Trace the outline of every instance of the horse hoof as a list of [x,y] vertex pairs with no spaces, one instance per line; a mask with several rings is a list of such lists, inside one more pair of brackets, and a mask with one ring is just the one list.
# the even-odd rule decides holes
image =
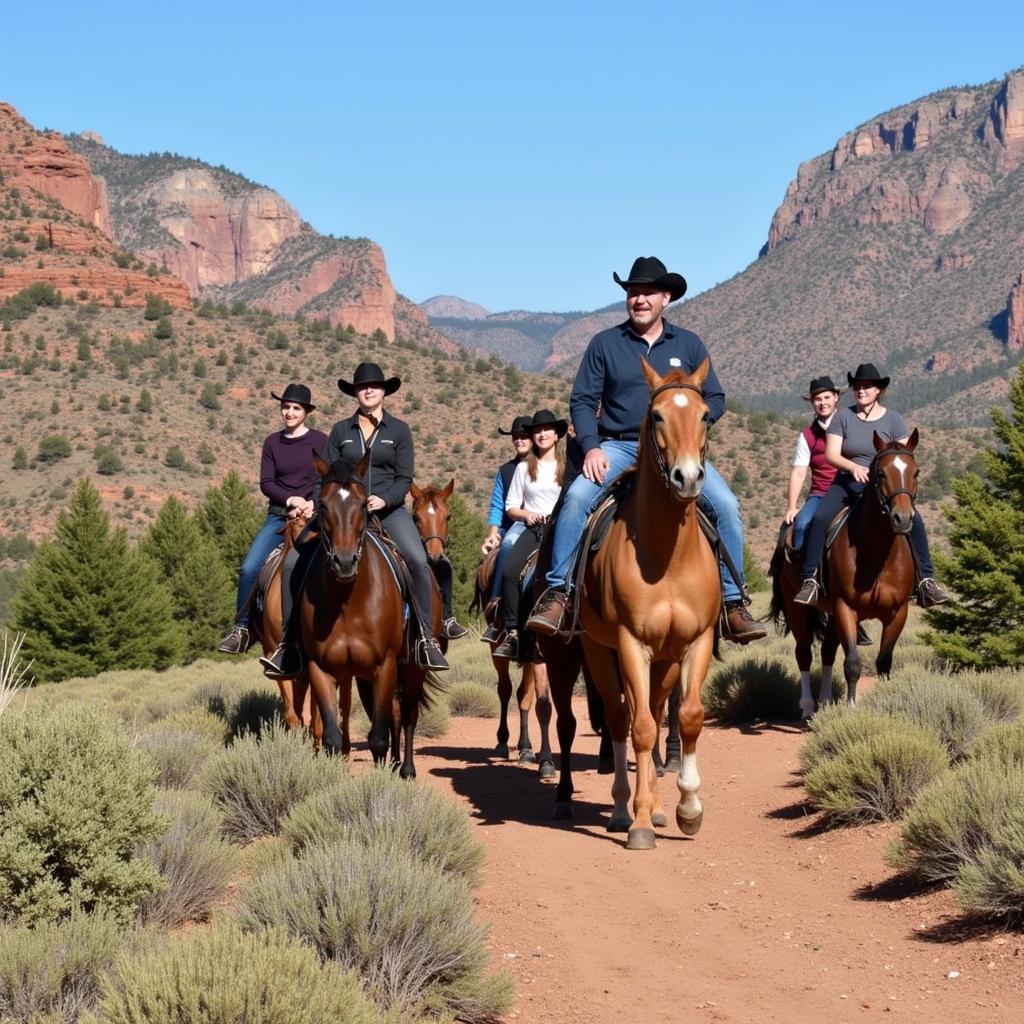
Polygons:
[[520,750],[518,754],[518,764],[532,764],[536,762],[537,758],[532,750]]
[[556,820],[567,820],[573,818],[573,812],[571,804],[567,801],[556,801],[552,815],[552,818]]
[[601,758],[598,762],[597,773],[600,775],[609,775],[614,773],[614,759],[608,758],[609,759]]
[[678,757],[671,757],[665,764],[664,769],[665,773],[679,773],[681,765]]
[[651,816],[652,824],[657,827],[662,827],[668,824],[668,819],[666,813],[662,810],[655,810]]
[[508,744],[498,744],[495,749],[495,755],[497,758],[506,760],[509,759],[510,751]]
[[630,850],[650,850],[656,848],[656,836],[653,829],[641,828],[634,828],[629,833],[627,841],[626,848]]
[[658,763],[655,767],[657,777],[662,778],[665,774],[666,769],[663,764]]
[[538,771],[539,777],[543,780],[555,778],[557,772],[553,761],[549,760],[544,760],[540,762]]
[[632,824],[632,818],[627,814],[621,817],[611,817],[606,827],[606,831],[616,833],[628,832]]
[[814,701],[812,699],[809,703],[804,701],[800,701],[801,721],[805,722],[811,719],[815,713],[816,709]]
[[699,812],[695,818],[684,818],[677,808],[676,816],[677,826],[684,835],[691,836],[696,835],[701,828],[703,816],[703,811]]

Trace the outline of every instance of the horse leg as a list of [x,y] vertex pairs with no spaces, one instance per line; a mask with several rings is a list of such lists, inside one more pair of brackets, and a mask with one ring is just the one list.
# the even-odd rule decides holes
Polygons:
[[401,705],[401,727],[404,731],[404,753],[400,773],[403,779],[415,780],[416,776],[414,757],[414,738],[425,681],[425,672],[412,666],[406,666],[404,670]]
[[539,778],[544,779],[553,779],[556,773],[549,737],[552,706],[550,689],[546,665],[542,663],[531,663],[524,670],[524,676],[528,671],[532,677],[536,702],[535,706],[541,734],[541,748],[538,756],[539,762]]
[[540,642],[548,669],[549,686],[557,717],[556,725],[560,748],[560,774],[555,796],[554,819],[567,819],[572,817],[572,798],[573,790],[571,768],[573,743],[576,730],[576,721],[572,707],[572,691],[581,665],[581,649],[578,641],[566,645],[556,639],[543,638]]
[[703,809],[698,794],[700,779],[697,767],[696,746],[703,725],[704,711],[701,699],[701,689],[712,658],[714,643],[714,628],[708,630],[688,648],[682,662],[683,698],[679,711],[679,723],[682,740],[682,762],[677,781],[680,797],[676,810],[677,825],[682,833],[693,837],[702,825]]
[[847,700],[850,705],[856,705],[857,686],[863,669],[862,660],[856,642],[857,615],[843,600],[837,599],[834,606],[833,622],[844,651],[844,675],[847,687]]
[[592,729],[600,736],[597,774],[612,774],[614,770],[614,755],[613,744],[610,732],[607,726],[603,700],[587,668],[584,664],[583,671],[588,707],[588,714]]
[[337,711],[338,703],[337,697],[338,689],[350,685],[350,677],[343,677],[338,681],[319,667],[316,662],[309,661],[307,667],[310,683],[319,709],[322,726],[322,737],[324,748],[329,756],[343,752],[343,734],[339,728]]
[[286,679],[278,679],[278,685],[283,707],[283,718],[288,730],[298,728],[302,723],[295,709],[295,698],[298,680]]
[[660,743],[660,726],[665,710],[666,704],[679,687],[679,667],[676,663],[658,662],[651,665],[651,682],[650,707],[656,730],[655,744],[652,753],[652,764],[654,775],[651,780],[652,804],[651,820],[655,827],[667,826],[668,820],[662,804],[660,788],[656,780],[664,774],[664,768],[658,772],[657,767],[660,760],[657,756]]
[[891,670],[893,653],[896,643],[904,628],[909,609],[909,603],[904,603],[897,610],[891,619],[883,625],[883,630],[876,662],[876,671],[879,676],[888,676]]
[[[533,763],[537,760],[534,755],[529,732],[529,712],[535,706],[536,693],[535,683],[536,679],[531,662],[524,666],[520,684],[516,692],[520,723],[519,739],[517,745],[519,763]],[[547,695],[550,702],[550,688],[547,689]],[[541,712],[539,706],[537,713],[540,719]],[[550,704],[548,710],[548,720],[550,720]]]
[[678,772],[680,767],[680,736],[678,722],[678,716],[681,699],[681,684],[677,683],[673,688],[668,700],[667,721],[667,733],[664,769],[666,773]]
[[818,704],[822,706],[833,701],[832,682],[835,657],[839,644],[839,638],[834,619],[831,616],[821,643],[821,674]]
[[[397,666],[395,653],[389,651],[373,675],[370,714],[371,724],[368,742],[375,765],[379,766],[385,762],[388,754],[393,705],[396,688]],[[360,689],[362,694],[364,681],[360,679]]]
[[498,757],[507,759],[510,753],[509,746],[508,710],[513,690],[509,670],[509,663],[507,659],[492,659],[498,676],[497,688],[500,704],[500,715],[496,738],[498,743],[494,751]]
[[627,736],[629,721],[626,704],[621,697],[621,680],[618,661],[615,651],[595,643],[589,644],[586,652],[587,670],[593,685],[601,693],[604,725],[603,734],[610,737],[614,765],[611,792],[613,806],[606,829],[610,832],[628,832],[634,821],[629,806],[631,793],[628,775]]
[[[810,672],[812,661],[812,633],[809,621],[809,614],[806,609],[791,603],[787,606],[787,619],[790,624],[795,644],[795,657],[799,672],[801,688],[800,707],[802,721],[808,721],[817,709],[811,689]],[[819,705],[825,702],[825,698],[819,693]]]

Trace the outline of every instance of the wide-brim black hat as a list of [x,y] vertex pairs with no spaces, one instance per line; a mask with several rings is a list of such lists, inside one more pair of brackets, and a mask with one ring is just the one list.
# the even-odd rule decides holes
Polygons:
[[687,284],[682,275],[668,272],[664,264],[657,257],[640,257],[635,260],[627,279],[621,279],[617,273],[613,271],[613,279],[624,289],[637,285],[651,285],[670,293],[670,301],[675,302],[683,296],[687,289]]
[[804,400],[811,401],[817,395],[826,391],[831,391],[839,395],[844,389],[837,387],[829,375],[825,375],[811,380],[808,393],[803,396]]
[[516,416],[509,431],[498,427],[498,433],[505,436],[509,436],[517,434],[529,434],[531,429],[532,421],[532,417],[528,416]]
[[359,388],[369,385],[377,385],[383,388],[385,395],[390,395],[396,392],[401,386],[401,379],[396,376],[387,378],[379,365],[371,362],[363,362],[358,365],[353,375],[352,382],[341,379],[337,381],[339,389],[347,395],[354,396]]
[[568,428],[568,422],[564,419],[558,419],[551,410],[544,409],[536,411],[529,423],[529,428],[530,432],[547,427],[553,427],[557,433],[559,440],[566,435]]
[[858,365],[857,369],[852,373],[847,373],[848,383],[852,386],[855,381],[863,381],[873,383],[883,390],[888,387],[891,378],[888,376],[883,376],[872,363],[863,363]]
[[278,402],[294,402],[303,405],[308,412],[315,410],[316,406],[312,403],[310,390],[306,385],[294,383],[289,383],[280,396],[271,391],[271,397]]

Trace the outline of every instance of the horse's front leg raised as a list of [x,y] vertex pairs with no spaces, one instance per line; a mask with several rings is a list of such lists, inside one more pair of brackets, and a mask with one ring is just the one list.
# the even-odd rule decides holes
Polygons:
[[884,624],[878,654],[876,660],[876,671],[879,676],[889,676],[892,665],[893,651],[905,625],[909,609],[909,603],[904,603],[896,611],[892,618]]
[[684,655],[681,665],[683,696],[679,711],[679,722],[682,741],[682,759],[677,781],[680,797],[676,810],[677,825],[685,835],[695,835],[702,825],[703,809],[698,794],[700,779],[697,767],[696,744],[702,730],[704,718],[701,690],[712,658],[714,645],[714,628],[711,627],[693,642]]
[[858,617],[851,607],[841,599],[836,599],[833,616],[835,628],[844,651],[844,675],[847,687],[847,702],[853,706],[856,702],[857,687],[864,668],[856,641]]
[[[657,725],[651,710],[651,666],[646,653],[627,629],[619,629],[618,634],[618,664],[630,720],[630,730],[636,765],[636,785],[633,803],[634,820],[629,832],[626,848],[636,850],[654,849],[656,842],[652,814],[654,807],[653,787],[657,783],[652,753],[658,732]],[[606,689],[602,684],[602,696]]]

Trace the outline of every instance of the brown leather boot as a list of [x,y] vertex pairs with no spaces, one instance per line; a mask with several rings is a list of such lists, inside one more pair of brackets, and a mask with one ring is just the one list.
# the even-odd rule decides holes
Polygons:
[[766,629],[751,616],[742,601],[733,601],[726,605],[726,619],[727,631],[723,634],[725,639],[741,644],[764,638],[767,634]]
[[565,590],[557,588],[548,588],[538,600],[529,619],[526,623],[526,628],[542,635],[549,636],[558,635],[562,629],[564,614],[568,601],[568,595]]

